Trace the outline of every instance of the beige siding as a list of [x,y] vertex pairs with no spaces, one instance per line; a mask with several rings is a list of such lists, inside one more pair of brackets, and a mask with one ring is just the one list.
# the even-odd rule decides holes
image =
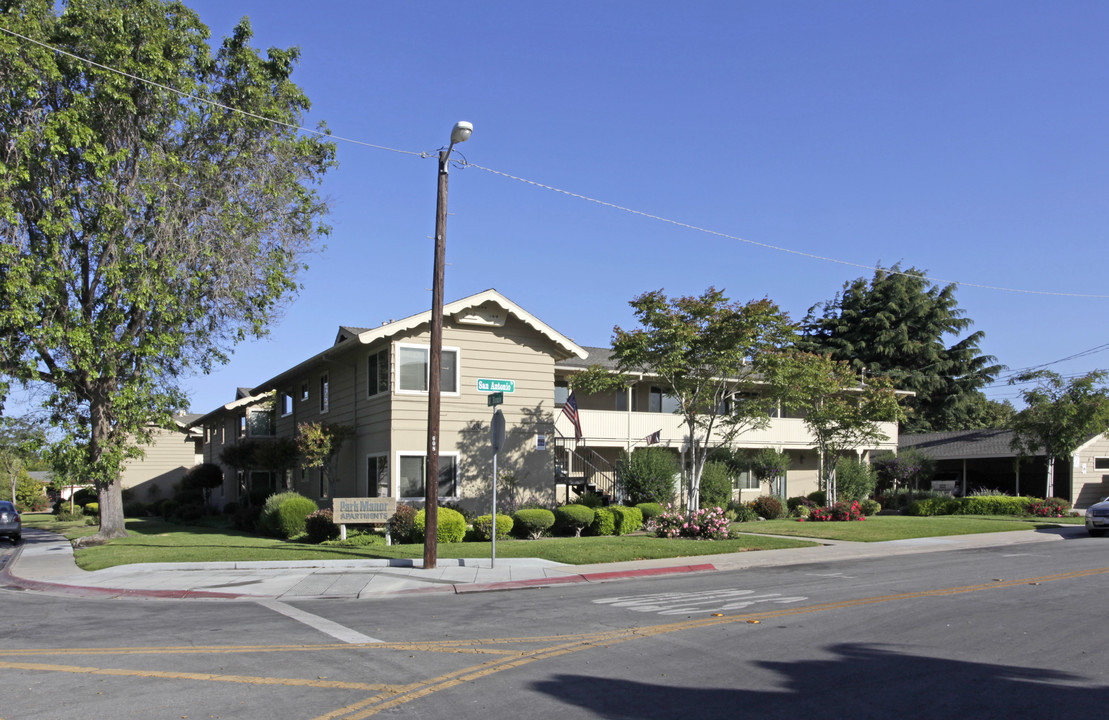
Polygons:
[[1098,458],[1102,458],[1102,464],[1109,463],[1109,436],[1101,435],[1078,452],[1074,459],[1071,496],[1075,509],[1084,509],[1106,497],[1109,496],[1109,469],[1100,469],[1096,467]]
[[186,471],[197,463],[196,442],[182,431],[159,430],[154,431],[152,444],[143,446],[145,456],[140,459],[129,460],[125,463],[121,478],[123,488],[131,490],[136,501],[147,502],[172,495],[174,485],[182,479]]

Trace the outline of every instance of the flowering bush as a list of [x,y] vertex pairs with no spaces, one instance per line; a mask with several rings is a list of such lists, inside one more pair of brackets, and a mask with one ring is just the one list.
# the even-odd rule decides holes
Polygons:
[[728,539],[730,522],[725,516],[724,510],[720,507],[704,508],[688,513],[672,510],[669,504],[665,511],[651,520],[651,528],[658,537],[675,538]]
[[1039,517],[1066,517],[1070,508],[1070,504],[1066,500],[1059,498],[1049,498],[1047,499],[1035,499],[1030,502],[1028,511],[1031,515]]
[[[865,517],[857,501],[849,505],[844,502],[837,502],[833,506],[816,508],[811,511],[807,520],[816,521],[864,521]],[[799,521],[803,521],[807,518],[799,518]]]

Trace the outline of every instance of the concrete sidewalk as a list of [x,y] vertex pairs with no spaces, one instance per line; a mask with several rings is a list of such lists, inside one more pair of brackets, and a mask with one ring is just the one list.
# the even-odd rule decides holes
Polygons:
[[1083,526],[1063,526],[1052,529],[927,538],[873,543],[814,540],[822,545],[815,547],[585,565],[567,565],[538,559],[498,558],[493,568],[490,559],[439,559],[435,570],[423,570],[421,560],[338,560],[267,562],[161,563],[123,565],[91,572],[77,568],[69,541],[60,535],[32,529],[24,530],[24,541],[0,575],[0,585],[44,593],[109,598],[257,600],[261,599],[370,598],[412,593],[461,593],[549,586],[567,583],[594,582],[672,574],[821,563],[919,553],[1049,542],[1086,537]]

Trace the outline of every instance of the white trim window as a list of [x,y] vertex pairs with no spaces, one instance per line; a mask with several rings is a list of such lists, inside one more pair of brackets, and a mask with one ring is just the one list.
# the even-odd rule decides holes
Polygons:
[[[426,452],[398,452],[396,474],[399,500],[421,500],[425,499]],[[459,453],[453,452],[439,454],[439,467],[438,496],[440,500],[458,499],[458,473]]]
[[367,455],[366,497],[390,497],[392,493],[391,483],[388,470],[388,456],[384,453]]
[[389,350],[386,348],[370,355],[368,359],[367,378],[367,396],[372,397],[389,392]]
[[1109,457],[1094,457],[1094,470],[1109,470]]
[[319,379],[320,397],[319,412],[322,414],[329,412],[329,374],[324,373]]
[[[396,383],[397,392],[409,394],[427,394],[429,385],[430,357],[430,347],[425,345],[415,345],[397,344]],[[460,395],[460,350],[455,347],[444,347],[442,353],[440,380],[440,395]]]

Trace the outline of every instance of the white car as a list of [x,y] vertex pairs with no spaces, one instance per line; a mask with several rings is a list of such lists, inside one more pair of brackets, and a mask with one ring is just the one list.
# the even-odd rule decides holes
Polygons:
[[1085,515],[1085,525],[1089,535],[1097,537],[1104,536],[1109,528],[1109,497],[1087,508]]

